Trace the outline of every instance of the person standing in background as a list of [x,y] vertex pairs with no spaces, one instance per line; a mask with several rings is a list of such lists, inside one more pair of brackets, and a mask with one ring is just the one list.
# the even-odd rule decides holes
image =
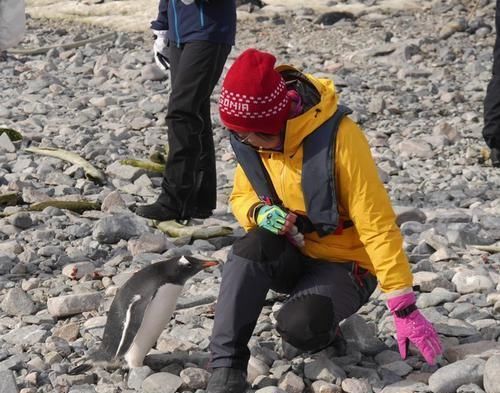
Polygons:
[[24,0],[0,0],[0,53],[18,44],[24,37],[26,27],[25,26],[26,17],[25,14],[25,4]]
[[496,12],[495,16],[496,24],[496,40],[494,50],[494,54],[492,76],[488,86],[486,96],[484,102],[484,121],[483,136],[487,145],[491,151],[490,155],[493,166],[500,168],[500,0],[496,0]]
[[215,154],[210,109],[210,97],[220,77],[226,60],[235,41],[236,27],[236,9],[235,0],[160,0],[158,18],[150,24],[155,37],[154,54],[156,64],[164,70],[170,69],[171,79],[171,91],[169,100],[167,118],[169,151],[163,175],[162,190],[157,200],[153,204],[139,206],[135,213],[144,217],[161,221],[172,220],[186,220],[192,218],[208,218],[216,206],[216,173]]

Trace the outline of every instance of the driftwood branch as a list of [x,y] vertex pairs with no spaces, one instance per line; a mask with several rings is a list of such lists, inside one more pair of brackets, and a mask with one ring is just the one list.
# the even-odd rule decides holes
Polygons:
[[91,43],[97,42],[111,38],[115,38],[116,34],[115,32],[109,32],[87,39],[65,44],[57,44],[38,48],[18,49],[9,49],[8,53],[14,54],[25,55],[34,55],[43,54],[54,48],[71,49],[86,45],[86,44]]
[[484,251],[492,253],[499,253],[500,251],[500,244],[496,244],[492,245],[469,245],[469,247],[477,249],[481,251]]
[[157,222],[156,227],[163,232],[173,237],[190,237],[194,239],[208,239],[210,238],[229,235],[233,233],[232,228],[226,226],[214,225],[182,225],[175,221],[165,221],[161,222]]
[[147,170],[148,171],[158,173],[163,173],[165,166],[164,164],[154,163],[156,162],[146,160],[132,159],[124,159],[119,161],[123,165],[127,165]]
[[88,178],[101,184],[105,182],[105,177],[103,173],[98,169],[92,165],[86,160],[75,153],[60,149],[47,147],[38,148],[36,147],[30,147],[25,149],[25,151],[33,153],[38,154],[54,157],[71,163],[77,165],[82,168],[85,172]]
[[20,199],[20,194],[16,192],[12,192],[8,193],[0,194],[0,205],[7,205],[11,206],[16,205],[21,198]]
[[39,202],[30,205],[27,210],[30,211],[41,211],[48,207],[56,207],[56,208],[69,210],[80,214],[88,210],[100,210],[100,202],[95,202],[83,200],[76,201],[54,200],[48,200],[46,201]]

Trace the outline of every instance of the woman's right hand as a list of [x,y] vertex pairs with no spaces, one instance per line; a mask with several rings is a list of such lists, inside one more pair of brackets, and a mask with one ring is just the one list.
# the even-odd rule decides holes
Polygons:
[[294,213],[290,213],[286,211],[280,207],[276,205],[264,205],[258,209],[256,217],[256,221],[258,226],[278,235],[282,235],[290,231],[294,225],[297,217]]

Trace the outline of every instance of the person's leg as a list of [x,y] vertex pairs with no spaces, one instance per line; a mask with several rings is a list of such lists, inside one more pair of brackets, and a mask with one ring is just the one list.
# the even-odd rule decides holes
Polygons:
[[207,388],[207,393],[242,393],[247,389],[246,376],[246,370],[250,354],[247,345],[265,301],[266,295],[270,288],[284,292],[290,291],[295,285],[302,272],[304,256],[282,236],[277,236],[264,229],[257,228],[235,242],[227,262],[223,267],[223,272],[221,285],[215,312],[215,317],[210,346],[211,354],[211,367],[214,369]]
[[496,76],[500,76],[500,0],[497,0],[496,5],[495,23],[496,27],[496,40],[494,50],[494,61],[493,72]]
[[202,149],[199,162],[198,171],[198,176],[196,182],[196,190],[193,192],[191,205],[194,207],[193,217],[202,218],[208,217],[216,207],[217,195],[216,189],[217,183],[215,153],[213,134],[212,129],[210,96],[218,81],[223,70],[226,59],[230,52],[231,48],[229,45],[220,45],[218,54],[214,58],[214,63],[213,72],[210,84],[210,92],[201,105],[200,111],[203,122],[203,128],[201,134],[201,145]]
[[[204,135],[206,124],[211,122],[209,107],[207,117],[206,106],[210,101],[210,96],[219,78],[231,46],[199,41],[185,44],[182,53],[172,88],[167,119],[169,143],[169,150],[162,188],[168,198],[180,213],[182,218],[188,218],[194,207],[193,193],[196,189],[200,169],[208,171],[213,168],[203,168],[207,161],[211,164],[215,164],[214,159],[213,140],[207,145],[203,163],[201,160],[204,149],[203,142],[212,137],[211,132],[211,126],[208,126]],[[216,184],[212,184],[213,190],[214,195]],[[210,159],[205,158],[209,155]]]
[[305,273],[294,290],[289,299],[284,303],[277,316],[277,329],[284,340],[293,346],[303,351],[316,352],[330,345],[336,337],[338,326],[341,321],[353,314],[367,301],[377,284],[376,277],[365,271],[353,272],[350,268],[353,264],[345,264],[315,261],[310,260],[305,263]]
[[223,266],[223,271],[219,294],[216,306],[214,324],[210,346],[211,354],[211,364],[212,368],[229,367],[246,370],[248,360],[250,355],[247,345],[265,301],[266,295],[270,288],[280,292],[288,292],[293,289],[302,273],[303,262],[305,257],[284,237],[275,235],[268,231],[260,228],[256,228],[235,242],[227,261]]
[[210,216],[216,207],[217,195],[217,183],[216,170],[215,149],[212,128],[210,108],[210,98],[203,105],[201,110],[203,119],[204,126],[201,136],[201,142],[202,150],[200,156],[199,164],[197,172],[196,187],[192,194],[193,202],[190,204],[195,207],[192,216],[198,218],[205,218]]
[[491,159],[494,166],[500,167],[500,82],[500,0],[497,0],[496,9],[496,41],[494,51],[492,78],[488,86],[486,96],[484,102],[484,121],[483,136],[487,145],[491,150]]
[[179,219],[189,218],[194,207],[189,205],[193,203],[192,193],[196,189],[202,145],[201,137],[204,126],[202,115],[202,103],[208,100],[216,83],[215,77],[219,77],[226,57],[220,53],[226,53],[228,46],[201,41],[184,44],[179,48],[174,45],[170,47],[172,81],[167,118],[169,151],[163,176],[162,191],[157,201],[151,205],[140,206],[136,211],[139,215],[160,220]]
[[176,46],[173,42],[169,42],[168,55],[169,53],[170,77],[170,83],[172,87],[173,85],[177,75],[177,71],[179,68],[179,63],[183,52],[184,46],[184,45],[180,46]]

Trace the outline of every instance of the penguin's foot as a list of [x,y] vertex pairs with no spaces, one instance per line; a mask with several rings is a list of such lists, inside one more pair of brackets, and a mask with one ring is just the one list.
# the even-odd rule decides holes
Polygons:
[[136,359],[132,358],[128,359],[130,358],[125,357],[126,362],[129,369],[138,368],[143,367],[143,360]]
[[123,367],[123,362],[121,358],[115,358],[107,351],[101,346],[91,348],[86,352],[84,357],[79,361],[83,362],[79,364],[73,368],[77,374],[84,372],[87,364],[90,364],[94,367],[105,368],[103,369],[114,370]]
[[123,362],[117,359],[114,359],[110,361],[98,360],[91,358],[85,358],[83,363],[78,364],[67,371],[67,375],[78,375],[86,373],[86,372],[96,368],[100,368],[108,370],[114,370],[118,369],[123,368]]
[[216,368],[213,372],[208,384],[207,389],[207,393],[244,393],[249,388],[248,384],[246,380],[246,372],[242,370],[233,368]]

